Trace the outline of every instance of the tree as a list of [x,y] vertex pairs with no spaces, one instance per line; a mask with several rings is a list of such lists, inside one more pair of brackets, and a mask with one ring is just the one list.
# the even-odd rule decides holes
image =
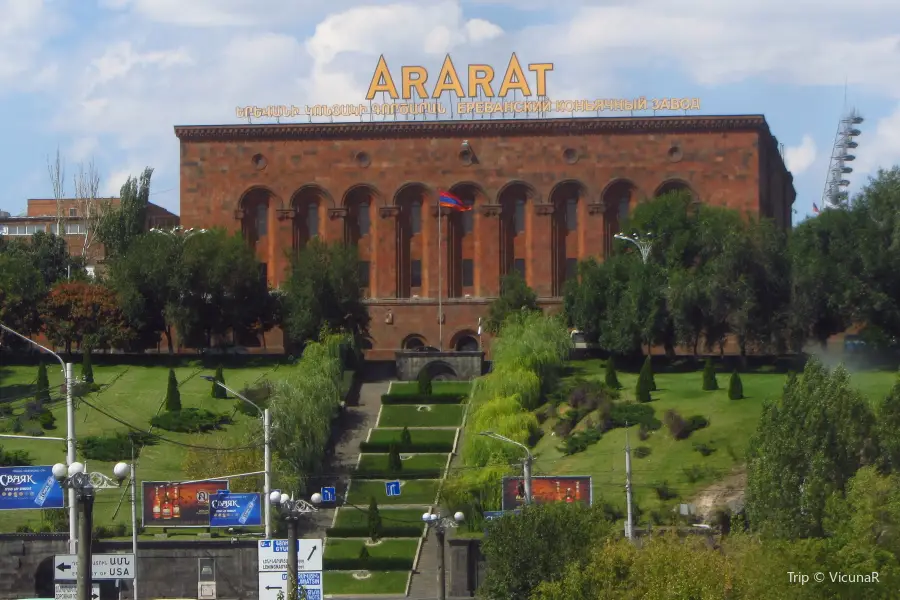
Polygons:
[[106,211],[99,225],[96,238],[104,245],[107,256],[112,257],[120,256],[127,252],[132,242],[143,234],[146,226],[147,210],[149,203],[150,185],[153,172],[152,168],[147,167],[138,178],[129,177],[120,190],[120,203],[117,208]]
[[887,395],[879,405],[877,411],[877,423],[876,428],[878,440],[882,455],[881,463],[884,469],[900,475],[900,438],[897,434],[900,429],[900,378],[897,379]]
[[46,366],[43,362],[39,362],[38,371],[36,379],[34,402],[39,406],[43,406],[51,401],[50,388],[49,380]]
[[371,497],[368,509],[367,519],[368,533],[371,540],[376,541],[380,538],[382,530],[382,520],[377,503],[374,497]]
[[642,369],[637,380],[635,391],[635,396],[637,401],[642,403],[649,402],[652,400],[650,383],[644,375],[644,370]]
[[645,378],[649,391],[657,391],[654,374],[652,368],[652,361],[650,356],[647,356],[643,364],[640,372],[640,376]]
[[729,380],[728,397],[732,400],[738,400],[744,398],[742,382],[740,377],[737,371],[733,371]]
[[48,289],[58,282],[84,278],[83,261],[79,258],[73,258],[69,253],[65,239],[52,233],[38,231],[29,238],[14,240],[5,247],[4,252],[11,255],[24,257],[28,262],[40,272],[44,285]]
[[[46,288],[39,271],[23,256],[15,256],[5,253],[0,253],[0,322],[25,335],[36,333],[40,328],[40,316],[38,308],[46,294]],[[0,330],[0,341],[7,337],[4,331]]]
[[177,378],[174,369],[169,369],[165,402],[165,407],[168,412],[179,412],[182,408],[179,386]]
[[301,345],[316,338],[323,327],[336,331],[346,331],[358,341],[367,333],[370,320],[367,308],[363,301],[358,252],[355,246],[339,243],[327,244],[315,238],[304,247],[292,262],[289,276],[283,287],[284,328],[291,341]]
[[845,491],[847,483],[860,467],[873,462],[877,457],[877,449],[873,441],[874,417],[867,403],[858,390],[851,386],[848,372],[842,366],[830,371],[816,359],[810,359],[800,376],[788,381],[780,400],[766,403],[756,432],[751,440],[748,456],[747,514],[752,527],[775,536],[792,538],[824,535],[825,504],[832,493]]
[[127,342],[131,336],[125,317],[118,305],[115,293],[101,284],[84,282],[59,283],[53,288],[41,307],[41,317],[47,337],[57,346],[65,346],[67,352],[71,352],[71,343],[77,343],[85,350],[121,345]]
[[74,177],[74,203],[79,221],[83,228],[83,237],[81,245],[81,257],[87,261],[91,259],[90,251],[98,237],[106,214],[111,211],[111,199],[99,199],[100,177],[92,158],[86,165],[82,163]]
[[91,357],[91,353],[89,347],[84,349],[82,363],[82,380],[86,383],[94,383],[94,378]]
[[432,377],[428,368],[423,368],[419,373],[417,377],[418,394],[425,396],[430,396],[432,393]]
[[614,360],[611,355],[606,362],[605,369],[605,384],[612,389],[621,389],[621,385],[618,379],[614,364]]
[[360,549],[358,556],[359,561],[363,566],[367,566],[370,556],[370,554],[364,544]]
[[389,470],[393,473],[397,473],[401,472],[403,467],[402,462],[399,451],[395,445],[391,444],[389,447],[388,464]]
[[514,271],[501,278],[500,287],[500,296],[489,305],[488,317],[486,323],[486,330],[492,334],[498,334],[504,322],[511,314],[519,312],[536,312],[540,311],[537,301],[537,295],[527,284],[522,275]]
[[703,384],[702,389],[705,391],[714,391],[719,389],[714,366],[711,359],[707,358],[704,363],[703,376]]
[[213,398],[222,399],[227,398],[227,393],[225,389],[221,387],[218,383],[224,384],[225,382],[223,368],[220,364],[216,370],[213,383],[212,381],[211,396]]
[[63,230],[63,223],[65,216],[65,211],[64,200],[66,195],[65,188],[65,162],[61,157],[58,147],[53,161],[48,155],[47,160],[48,173],[55,201],[56,217],[56,227],[53,233],[60,234]]
[[403,430],[401,432],[400,441],[401,447],[409,447],[412,443],[412,439],[411,434],[408,427],[404,426]]

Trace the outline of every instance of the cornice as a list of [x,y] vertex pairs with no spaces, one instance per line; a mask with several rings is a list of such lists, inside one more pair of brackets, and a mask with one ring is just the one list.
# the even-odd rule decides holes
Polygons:
[[677,132],[716,132],[746,130],[755,130],[771,135],[765,117],[761,115],[735,115],[731,116],[665,117],[636,117],[474,120],[402,122],[315,123],[243,125],[216,125],[174,126],[175,134],[182,141],[208,141],[231,142],[262,140],[308,140],[461,137],[575,135],[614,133]]

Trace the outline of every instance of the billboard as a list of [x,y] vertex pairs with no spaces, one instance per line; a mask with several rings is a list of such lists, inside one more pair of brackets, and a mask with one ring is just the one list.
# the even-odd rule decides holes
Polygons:
[[[537,476],[531,478],[533,499],[536,504],[555,502],[582,503],[589,507],[592,503],[592,488],[590,476]],[[502,510],[506,511],[518,509],[525,504],[523,477],[505,477],[503,481]]]
[[210,500],[222,490],[228,491],[229,484],[227,479],[189,483],[142,481],[142,523],[144,527],[210,527]]
[[44,509],[57,508],[64,508],[64,496],[63,489],[53,475],[51,466],[15,466],[11,467],[0,467],[0,510]]
[[233,527],[261,525],[262,521],[260,494],[256,493],[239,493],[221,492],[210,499],[209,527]]

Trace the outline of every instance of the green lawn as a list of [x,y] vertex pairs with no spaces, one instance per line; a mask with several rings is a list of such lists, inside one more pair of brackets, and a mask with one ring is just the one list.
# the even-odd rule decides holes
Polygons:
[[410,571],[372,572],[370,577],[363,579],[357,579],[353,577],[353,573],[348,572],[328,571],[323,574],[323,590],[326,595],[359,595],[384,594],[403,595],[406,591],[406,587]]
[[[76,438],[130,431],[124,423],[143,430],[149,430],[149,420],[160,410],[165,398],[168,369],[160,367],[118,366],[94,366],[94,381],[105,389],[86,397],[87,401],[110,415],[104,415],[83,403],[76,407]],[[182,465],[188,451],[185,447],[161,439],[157,445],[146,447],[137,460],[137,480],[177,480],[183,478]],[[199,378],[199,374],[212,374],[198,364],[176,368],[183,408],[195,407],[232,415],[235,399],[212,399],[210,383]],[[122,523],[130,527],[127,489],[101,491],[95,501],[95,525]],[[65,462],[65,442],[36,439],[32,440],[3,439],[4,449],[28,451],[34,465],[51,465],[57,462]],[[254,419],[238,413],[234,417],[234,424],[225,427],[224,431],[204,434],[187,434],[164,431],[154,431],[168,440],[181,443],[208,446],[218,437],[240,435]],[[36,377],[37,367],[4,367],[0,384],[0,394],[5,398],[23,395]],[[274,367],[251,367],[225,370],[226,384],[235,389],[240,389],[259,380]],[[3,511],[0,515],[0,531],[14,531],[18,525],[40,525],[41,511]],[[55,387],[52,410],[56,418],[56,429],[46,432],[50,437],[65,437],[66,410],[64,400]],[[48,376],[52,387],[60,385],[63,379],[60,370],[48,364]],[[111,474],[113,463],[88,462],[90,470]],[[20,413],[26,399],[12,401],[15,415]],[[80,376],[80,366],[76,365],[75,375]]]
[[[418,539],[385,539],[375,546],[365,546],[372,558],[406,558],[414,556],[418,545]],[[365,544],[365,540],[329,538],[325,545],[324,558],[333,559],[355,559],[359,557],[360,551]]]
[[461,405],[425,405],[421,407],[413,405],[388,405],[382,407],[377,427],[457,427],[462,424],[463,412],[465,407]]
[[[378,508],[384,526],[388,527],[417,525],[422,523],[422,515],[425,509],[392,509],[388,507]],[[335,526],[343,528],[364,527],[368,525],[367,505],[360,507],[364,510],[359,510],[348,506],[339,508]]]
[[[422,470],[442,469],[446,466],[448,454],[413,454],[411,455],[401,454],[401,457],[403,470],[415,471]],[[362,454],[358,467],[360,471],[386,471],[390,468],[388,462],[389,454]],[[402,460],[404,456],[409,456],[407,460]],[[402,471],[397,475],[402,478]]]
[[375,498],[379,506],[393,504],[422,505],[432,505],[436,496],[440,480],[414,480],[402,482],[401,495],[388,497],[386,493],[384,481],[354,480],[350,487],[348,502],[361,508],[367,508],[371,498]]
[[[413,443],[441,443],[452,444],[456,436],[456,431],[449,429],[420,429],[414,428],[409,430],[411,439]],[[402,430],[394,429],[372,429],[367,441],[374,443],[388,443],[395,442],[399,443],[401,439]]]
[[[634,499],[647,511],[659,505],[654,485],[665,481],[680,496],[674,502],[690,500],[696,493],[742,466],[749,440],[754,432],[765,400],[780,395],[786,375],[771,373],[748,373],[741,376],[746,399],[732,401],[727,398],[728,374],[718,374],[719,391],[702,392],[702,371],[692,373],[654,375],[659,390],[653,393],[653,409],[660,420],[668,409],[676,409],[685,419],[698,414],[709,419],[710,426],[694,433],[686,440],[674,441],[664,426],[645,441],[638,439],[637,426],[629,429],[631,449],[644,446],[652,452],[645,458],[632,458]],[[583,452],[564,457],[557,449],[560,443],[558,437],[549,435],[553,423],[551,419],[543,426],[547,433],[535,447],[535,474],[592,475],[594,502],[601,498],[615,504],[623,504],[625,430],[618,429],[607,432],[601,440]],[[868,371],[853,375],[852,382],[874,402],[878,401],[888,392],[896,377],[894,372]],[[603,380],[602,364],[596,361],[572,361],[573,377]],[[638,374],[618,372],[624,399],[632,399]],[[706,458],[695,450],[695,445],[702,443],[716,449]]]
[[[437,394],[461,394],[468,395],[471,385],[471,381],[436,381],[432,383],[432,393]],[[418,382],[392,382],[390,389],[390,394],[401,395],[418,395]]]

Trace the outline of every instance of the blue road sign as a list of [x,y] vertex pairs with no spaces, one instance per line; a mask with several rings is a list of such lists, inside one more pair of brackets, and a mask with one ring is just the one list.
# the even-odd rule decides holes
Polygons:
[[323,487],[321,490],[322,502],[336,502],[336,494],[335,487]]
[[395,496],[401,496],[400,480],[385,482],[386,495],[390,497]]
[[485,521],[490,521],[501,518],[505,515],[517,515],[522,511],[518,509],[517,510],[507,511],[486,511],[483,513]]
[[221,492],[211,498],[209,520],[210,527],[227,527],[257,525],[262,524],[260,494],[256,493],[233,493]]
[[51,466],[18,466],[16,467],[0,467],[0,510],[64,508],[64,494],[62,488],[53,475]]

